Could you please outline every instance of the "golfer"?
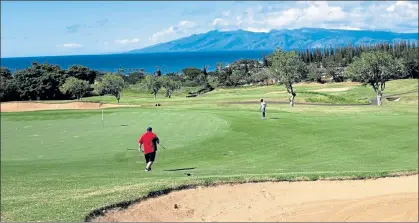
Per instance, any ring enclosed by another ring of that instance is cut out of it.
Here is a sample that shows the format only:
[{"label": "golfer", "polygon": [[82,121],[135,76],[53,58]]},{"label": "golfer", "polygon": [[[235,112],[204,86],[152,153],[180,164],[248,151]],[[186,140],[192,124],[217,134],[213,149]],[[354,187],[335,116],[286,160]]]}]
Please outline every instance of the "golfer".
[{"label": "golfer", "polygon": [[262,113],[262,119],[265,119],[266,106],[267,106],[266,102],[262,99],[261,99],[260,103],[261,101],[260,109]]},{"label": "golfer", "polygon": [[[157,144],[159,144],[159,139],[156,134],[153,133],[151,127],[148,127],[146,132],[143,134],[139,140],[139,151],[144,153],[145,158],[146,162],[146,166],[145,171],[151,171],[151,166],[153,163],[155,159],[157,148]],[[142,148],[143,144],[144,146],[144,151]]]}]

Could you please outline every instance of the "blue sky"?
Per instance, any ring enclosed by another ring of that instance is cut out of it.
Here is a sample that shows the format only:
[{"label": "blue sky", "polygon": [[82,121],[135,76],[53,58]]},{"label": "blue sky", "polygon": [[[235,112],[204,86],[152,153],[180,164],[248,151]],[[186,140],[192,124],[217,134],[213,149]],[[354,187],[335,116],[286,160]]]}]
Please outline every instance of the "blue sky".
[{"label": "blue sky", "polygon": [[37,2],[1,1],[1,58],[8,57],[93,54],[122,52],[137,49],[187,36],[212,30],[229,30],[242,29],[255,32],[267,32],[272,29],[291,29],[305,27],[345,29],[383,30],[398,32],[418,32],[418,2],[412,1],[374,1],[359,2],[351,1],[339,2],[335,1],[323,2],[316,1],[284,2],[264,2],[260,1],[250,2],[231,1],[195,2],[164,1],[151,2],[139,1],[121,2],[99,1],[89,2],[85,1]]}]

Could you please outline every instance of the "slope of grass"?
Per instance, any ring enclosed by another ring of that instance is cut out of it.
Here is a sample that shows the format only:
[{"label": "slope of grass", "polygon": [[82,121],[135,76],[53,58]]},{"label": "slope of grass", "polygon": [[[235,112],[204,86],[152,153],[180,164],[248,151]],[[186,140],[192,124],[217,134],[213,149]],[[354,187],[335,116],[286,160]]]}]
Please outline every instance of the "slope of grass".
[{"label": "slope of grass", "polygon": [[[197,98],[184,98],[185,92],[178,92],[174,98],[167,99],[160,95],[155,102],[150,94],[133,91],[123,93],[121,103],[147,105],[143,108],[105,109],[105,121],[102,127],[100,110],[84,111],[47,111],[16,113],[2,113],[1,118],[1,216],[3,221],[80,221],[93,209],[147,195],[148,192],[188,184],[204,184],[214,182],[262,180],[282,180],[384,176],[394,172],[418,171],[418,124],[417,93],[404,93],[417,90],[417,80],[400,80],[387,83],[386,92],[410,97],[414,101],[385,102],[382,107],[372,106],[318,106],[297,104],[293,109],[287,105],[270,103],[268,109],[268,120],[260,120],[259,104],[229,104],[233,101],[256,101],[260,98],[286,101],[288,97],[283,86],[251,87],[236,89],[220,89]],[[354,102],[363,97],[375,97],[372,88],[347,83],[322,85],[314,84],[297,84],[297,101],[301,102],[317,96],[332,99],[323,103]],[[149,173],[144,173],[144,157],[136,151],[138,138],[148,126],[152,126],[167,149],[160,148],[153,171]],[[84,99],[92,101],[116,102],[113,97],[103,96]],[[342,88],[350,86],[350,90],[321,92],[314,91],[323,88]],[[151,107],[155,103],[162,103],[163,107]],[[193,168],[188,170],[172,171],[183,168]]]},{"label": "slope of grass", "polygon": [[[137,86],[133,86],[122,93],[120,104],[142,104],[163,103],[167,104],[174,103],[178,104],[211,103],[231,101],[240,101],[251,100],[256,101],[263,98],[269,101],[278,101],[287,102],[289,97],[285,87],[281,85],[273,85],[259,87],[251,86],[236,88],[218,88],[213,91],[194,98],[186,98],[187,93],[195,88],[186,88],[179,91],[175,92],[172,98],[165,98],[164,90],[159,91],[156,101],[154,100],[153,95],[148,93]],[[357,83],[335,83],[331,84],[302,83],[294,85],[294,88],[297,93],[296,102],[310,102],[332,104],[364,104],[368,103],[369,99],[376,97],[374,90],[369,86],[364,86]],[[405,80],[397,80],[388,82],[383,96],[395,94],[402,94],[402,99],[399,104],[404,102],[413,103],[417,103],[418,79],[409,79]],[[102,101],[106,103],[117,103],[114,96],[105,96],[91,97],[83,99],[85,101],[93,101],[97,102]],[[318,90],[332,88],[343,89],[343,91],[315,92]],[[405,94],[410,92],[410,96]]]},{"label": "slope of grass", "polygon": [[[219,109],[147,109],[133,108],[105,110],[105,124],[102,128],[99,111],[51,111],[2,114],[1,159],[2,187],[2,221],[79,221],[93,209],[126,200],[130,200],[146,195],[149,191],[187,184],[220,181],[278,179],[293,179],[300,177],[318,178],[336,176],[375,176],[387,173],[410,170],[417,171],[418,118],[416,113],[407,112],[395,114],[391,109],[373,112],[324,114],[317,112],[292,112],[272,110],[269,114],[269,119],[262,121],[257,111],[245,107],[240,110],[227,107]],[[126,149],[137,149],[137,139],[149,124],[154,128],[167,150],[160,148],[153,171],[149,173],[144,173],[144,157],[136,151]],[[183,171],[168,171],[182,168],[196,168]],[[191,173],[189,178],[184,172]]]}]

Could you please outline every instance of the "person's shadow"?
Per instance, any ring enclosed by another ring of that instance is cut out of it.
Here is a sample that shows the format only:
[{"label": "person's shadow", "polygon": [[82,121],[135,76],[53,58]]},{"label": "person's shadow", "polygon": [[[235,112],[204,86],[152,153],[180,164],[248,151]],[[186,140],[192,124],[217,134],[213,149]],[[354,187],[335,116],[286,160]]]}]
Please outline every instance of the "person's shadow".
[{"label": "person's shadow", "polygon": [[196,169],[196,167],[191,167],[193,168],[182,168],[176,169],[162,170],[165,171],[178,171],[189,170]]}]

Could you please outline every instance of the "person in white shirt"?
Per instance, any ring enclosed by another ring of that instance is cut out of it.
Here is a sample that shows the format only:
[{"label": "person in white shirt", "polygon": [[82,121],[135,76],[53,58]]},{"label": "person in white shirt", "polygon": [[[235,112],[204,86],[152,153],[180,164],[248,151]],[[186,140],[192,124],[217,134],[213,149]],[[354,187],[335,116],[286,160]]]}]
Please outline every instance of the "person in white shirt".
[{"label": "person in white shirt", "polygon": [[262,119],[265,119],[266,106],[267,106],[266,102],[262,99],[261,100],[261,107],[260,107],[262,114]]}]

